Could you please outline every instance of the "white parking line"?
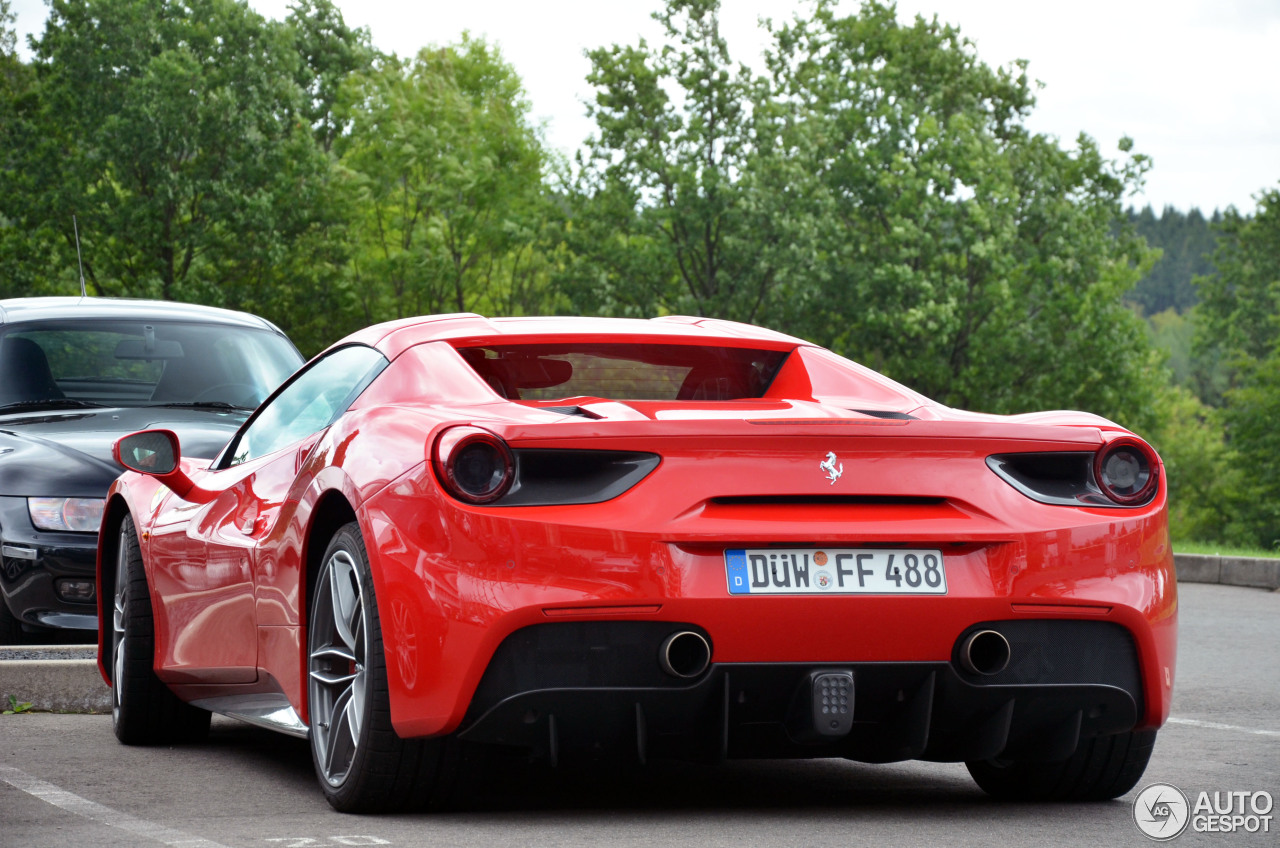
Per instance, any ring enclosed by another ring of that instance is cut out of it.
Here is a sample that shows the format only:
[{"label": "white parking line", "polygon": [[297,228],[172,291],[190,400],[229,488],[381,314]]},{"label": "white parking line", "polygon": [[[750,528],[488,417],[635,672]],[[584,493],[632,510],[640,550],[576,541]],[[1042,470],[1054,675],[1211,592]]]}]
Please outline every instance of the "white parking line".
[{"label": "white parking line", "polygon": [[1280,738],[1280,731],[1250,728],[1214,722],[1202,721],[1200,720],[1170,717],[1167,723],[1210,729],[1242,732],[1257,735]]},{"label": "white parking line", "polygon": [[79,816],[167,845],[194,848],[228,848],[219,843],[194,836],[114,810],[76,795],[57,786],[30,776],[16,768],[0,766],[0,780],[32,796]]}]

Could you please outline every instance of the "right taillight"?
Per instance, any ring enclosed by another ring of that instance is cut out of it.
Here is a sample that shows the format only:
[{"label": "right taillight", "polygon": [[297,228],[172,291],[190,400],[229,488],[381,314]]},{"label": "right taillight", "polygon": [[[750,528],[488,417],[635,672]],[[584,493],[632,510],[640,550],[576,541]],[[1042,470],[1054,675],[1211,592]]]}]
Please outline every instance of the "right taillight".
[{"label": "right taillight", "polygon": [[1159,461],[1154,451],[1141,440],[1126,436],[1114,440],[1093,451],[1013,453],[989,456],[986,461],[989,468],[1025,496],[1042,503],[1067,506],[1139,507],[1149,503],[1155,496],[1159,480]]},{"label": "right taillight", "polygon": [[502,439],[487,430],[469,426],[458,426],[444,431],[436,440],[433,461],[437,475],[444,487],[453,497],[471,504],[487,504],[501,498],[511,486],[515,472],[515,462],[510,449]]},{"label": "right taillight", "polygon": [[1094,461],[1094,476],[1100,490],[1110,499],[1119,504],[1128,506],[1146,503],[1154,494],[1158,479],[1157,460],[1149,447],[1135,439],[1121,438],[1109,443],[1097,452]]}]

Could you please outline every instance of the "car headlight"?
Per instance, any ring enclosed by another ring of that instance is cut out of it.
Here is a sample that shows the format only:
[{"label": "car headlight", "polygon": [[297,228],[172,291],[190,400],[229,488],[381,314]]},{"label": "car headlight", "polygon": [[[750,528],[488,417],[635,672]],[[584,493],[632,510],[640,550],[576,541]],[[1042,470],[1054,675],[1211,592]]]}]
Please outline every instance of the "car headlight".
[{"label": "car headlight", "polygon": [[101,498],[67,498],[29,497],[27,500],[30,517],[33,524],[38,530],[70,532],[98,532],[101,523],[105,505],[105,500]]}]

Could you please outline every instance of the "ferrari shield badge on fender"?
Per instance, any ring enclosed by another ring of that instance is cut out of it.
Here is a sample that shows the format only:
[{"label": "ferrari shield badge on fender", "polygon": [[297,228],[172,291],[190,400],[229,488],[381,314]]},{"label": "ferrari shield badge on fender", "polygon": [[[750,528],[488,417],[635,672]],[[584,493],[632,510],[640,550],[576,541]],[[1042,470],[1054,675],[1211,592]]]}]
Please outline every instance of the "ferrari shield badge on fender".
[{"label": "ferrari shield badge on fender", "polygon": [[828,452],[825,460],[820,463],[820,468],[827,476],[830,483],[834,485],[843,473],[843,463],[837,463],[837,455],[833,452]]}]

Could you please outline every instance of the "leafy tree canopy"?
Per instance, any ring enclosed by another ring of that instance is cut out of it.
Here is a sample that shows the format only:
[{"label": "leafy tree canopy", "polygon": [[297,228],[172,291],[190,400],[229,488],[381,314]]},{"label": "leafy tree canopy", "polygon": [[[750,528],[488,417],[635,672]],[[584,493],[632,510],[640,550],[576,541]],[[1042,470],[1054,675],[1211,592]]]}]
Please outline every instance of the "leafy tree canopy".
[{"label": "leafy tree canopy", "polygon": [[358,213],[353,230],[357,244],[350,268],[367,320],[439,312],[487,309],[498,303],[515,309],[509,298],[543,193],[542,172],[545,159],[539,136],[527,118],[528,106],[518,77],[496,50],[480,40],[465,37],[459,46],[423,49],[412,61],[383,56],[373,67],[352,78],[343,96],[342,118],[349,123],[350,131],[337,139],[334,147],[354,191]]},{"label": "leafy tree canopy", "polygon": [[621,315],[684,311],[765,323],[829,345],[948,403],[1000,412],[1049,407],[1084,407],[1138,427],[1148,425],[1154,361],[1146,330],[1121,299],[1155,258],[1129,228],[1115,228],[1122,199],[1139,185],[1149,163],[1124,140],[1115,161],[1083,134],[1070,151],[1022,125],[1034,102],[1022,63],[998,70],[983,64],[956,28],[924,19],[899,24],[893,6],[866,1],[857,14],[839,17],[830,1],[774,30],[767,76],[756,77],[733,63],[716,24],[717,0],[671,0],[657,17],[669,43],[592,50],[597,130],[582,156],[570,244],[576,252],[574,303]]},{"label": "leafy tree canopy", "polygon": [[666,45],[614,46],[588,51],[593,67],[588,79],[599,91],[589,110],[599,128],[578,156],[579,176],[571,194],[573,224],[567,239],[577,262],[571,266],[567,287],[574,304],[588,311],[642,316],[658,311],[770,322],[787,272],[800,264],[789,253],[787,232],[797,221],[782,208],[786,190],[777,177],[790,166],[781,157],[770,157],[758,138],[760,111],[768,85],[734,62],[719,29],[717,0],[673,0],[653,17],[662,24]]},{"label": "leafy tree canopy", "polygon": [[[305,290],[304,301],[332,300],[335,275],[316,274],[316,264],[301,259],[312,251],[330,252],[328,234],[337,223],[331,216],[329,164],[308,130],[303,67],[289,26],[267,21],[236,0],[54,0],[43,36],[34,44],[38,104],[22,113],[10,130],[22,155],[11,186],[25,201],[10,214],[32,242],[54,247],[65,263],[75,258],[71,218],[78,218],[88,284],[97,293],[214,303],[261,312],[294,330],[313,313],[293,313],[297,289]],[[302,8],[330,9],[321,1]]]},{"label": "leafy tree canopy", "polygon": [[1223,413],[1228,449],[1223,467],[1230,469],[1232,484],[1226,492],[1230,518],[1220,531],[1229,541],[1265,547],[1280,547],[1280,432],[1275,423],[1280,420],[1280,189],[1271,189],[1259,194],[1256,215],[1247,219],[1230,208],[1224,218],[1222,235],[1213,258],[1218,274],[1199,279],[1201,327],[1198,346],[1202,356],[1222,355],[1230,368],[1231,386],[1225,392]]}]

